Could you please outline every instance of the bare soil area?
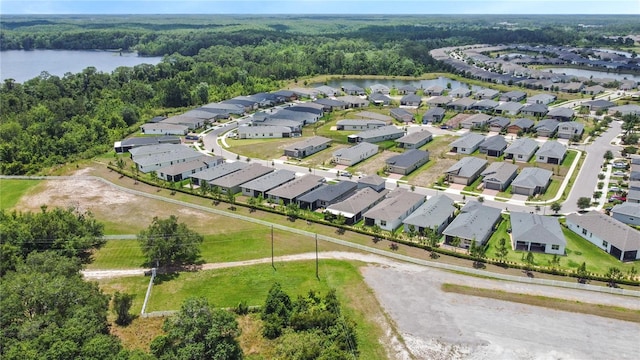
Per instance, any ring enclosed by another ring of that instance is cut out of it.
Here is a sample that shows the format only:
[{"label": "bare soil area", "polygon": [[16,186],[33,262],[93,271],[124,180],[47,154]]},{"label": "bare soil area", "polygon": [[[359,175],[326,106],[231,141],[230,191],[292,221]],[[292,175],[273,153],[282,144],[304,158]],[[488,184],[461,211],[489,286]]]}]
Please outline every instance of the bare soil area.
[{"label": "bare soil area", "polygon": [[358,164],[353,167],[354,172],[360,172],[364,174],[370,175],[375,174],[380,170],[384,169],[385,164],[386,160],[393,156],[398,155],[398,152],[388,151],[384,151]]}]

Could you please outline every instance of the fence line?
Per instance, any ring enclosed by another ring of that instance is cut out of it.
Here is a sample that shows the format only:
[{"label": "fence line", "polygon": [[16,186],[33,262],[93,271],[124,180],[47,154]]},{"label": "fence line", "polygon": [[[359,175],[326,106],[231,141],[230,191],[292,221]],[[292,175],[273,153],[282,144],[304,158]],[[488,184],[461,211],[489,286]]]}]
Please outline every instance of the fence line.
[{"label": "fence line", "polygon": [[151,294],[151,290],[157,273],[156,268],[152,268],[151,272],[151,276],[145,296],[141,311],[141,316],[145,318],[147,304]]}]

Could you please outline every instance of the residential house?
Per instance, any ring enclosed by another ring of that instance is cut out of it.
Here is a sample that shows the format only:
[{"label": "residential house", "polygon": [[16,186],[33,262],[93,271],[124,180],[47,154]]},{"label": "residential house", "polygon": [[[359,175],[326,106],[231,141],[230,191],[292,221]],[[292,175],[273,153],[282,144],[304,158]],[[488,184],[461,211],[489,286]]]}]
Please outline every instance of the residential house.
[{"label": "residential house", "polygon": [[436,85],[434,85],[429,87],[424,90],[424,94],[428,96],[442,96],[445,90],[443,87]]},{"label": "residential house", "polygon": [[623,203],[615,205],[611,210],[612,217],[617,220],[624,223],[629,225],[640,226],[640,204],[636,203],[628,202]]},{"label": "residential house", "polygon": [[135,163],[139,171],[144,173],[148,173],[159,170],[159,169],[181,163],[189,162],[200,158],[203,154],[189,147],[183,145],[169,144],[162,144],[160,145],[139,147],[130,150],[133,162]]},{"label": "residential house", "polygon": [[399,147],[406,149],[416,149],[421,147],[429,142],[433,139],[433,134],[430,132],[421,128],[420,131],[415,131],[400,138],[395,140]]},{"label": "residential house", "polygon": [[493,111],[499,104],[499,103],[493,100],[487,99],[483,99],[485,100],[480,100],[474,103],[471,107],[472,110],[483,111]]},{"label": "residential house", "polygon": [[325,85],[320,86],[316,87],[317,92],[318,91],[327,97],[332,97],[336,96],[339,92],[339,90],[335,88]]},{"label": "residential house", "polygon": [[479,245],[484,245],[492,235],[497,225],[501,220],[501,210],[497,208],[486,206],[476,201],[469,201],[461,210],[460,214],[451,222],[443,232],[445,236],[445,243],[452,244],[455,238],[459,240],[459,247],[464,248],[469,248],[474,241]]},{"label": "residential house", "polygon": [[584,102],[581,106],[585,107],[592,111],[606,110],[616,105],[615,103],[610,101],[599,99],[600,100],[595,100]]},{"label": "residential house", "polygon": [[407,94],[402,97],[400,101],[401,106],[405,106],[418,107],[421,105],[422,99],[419,95],[413,94]]},{"label": "residential house", "polygon": [[395,108],[390,110],[390,115],[395,119],[402,122],[409,122],[413,121],[414,114],[411,112],[403,108]]},{"label": "residential house", "polygon": [[239,96],[234,98],[226,100],[221,101],[221,103],[241,106],[244,110],[244,112],[248,112],[257,110],[259,106],[259,104],[255,101],[247,97],[241,96]]},{"label": "residential house", "polygon": [[161,123],[147,123],[140,126],[141,132],[146,135],[175,135],[182,136],[186,135],[189,131],[189,127],[185,125],[173,124],[165,123],[159,122]]},{"label": "residential house", "polygon": [[538,163],[557,164],[561,164],[565,156],[566,156],[567,148],[564,144],[560,143],[557,141],[545,141],[536,153],[535,161]]},{"label": "residential house", "polygon": [[365,90],[361,87],[354,85],[348,85],[343,85],[342,89],[345,94],[354,96],[361,96],[366,94]]},{"label": "residential house", "polygon": [[330,205],[343,200],[354,193],[357,189],[357,183],[350,181],[341,181],[335,184],[323,184],[319,187],[297,198],[297,203],[300,209],[307,209],[313,211],[319,208],[326,208]]},{"label": "residential house", "polygon": [[486,125],[488,125],[492,117],[490,115],[479,113],[480,114],[475,114],[467,118],[460,123],[460,127],[467,129],[478,129],[482,128]]},{"label": "residential house", "polygon": [[177,182],[189,178],[195,173],[220,164],[224,161],[224,158],[217,156],[214,157],[206,155],[202,155],[199,157],[188,161],[176,163],[175,164],[162,167],[156,170],[158,178],[170,182]]},{"label": "residential house", "polygon": [[547,114],[548,110],[547,106],[539,103],[534,103],[536,104],[530,104],[521,109],[520,113],[525,116],[537,117],[539,118],[544,116]]},{"label": "residential house", "polygon": [[237,115],[241,115],[245,113],[244,107],[239,105],[234,104],[222,103],[210,103],[203,106],[199,109],[211,112],[215,114],[225,114],[227,115],[232,114]]},{"label": "residential house", "polygon": [[347,108],[348,104],[342,101],[337,100],[329,98],[322,98],[314,100],[314,103],[318,104],[323,106],[323,111],[325,112],[329,112],[334,111],[343,110]]},{"label": "residential house", "polygon": [[592,243],[602,250],[608,253],[617,259],[623,261],[632,261],[640,259],[640,232],[616,219],[596,211],[592,211],[582,215],[573,213],[566,216],[566,224],[569,229],[583,238]]},{"label": "residential house", "polygon": [[454,218],[456,210],[457,210],[452,199],[445,195],[437,195],[431,197],[422,205],[407,217],[403,220],[404,230],[408,234],[412,225],[419,234],[425,234],[429,229],[439,235],[451,222]]},{"label": "residential house", "polygon": [[584,88],[581,90],[583,94],[590,95],[597,95],[604,92],[606,90],[603,86],[599,85],[593,85],[595,86],[591,86]]},{"label": "residential house", "polygon": [[585,124],[573,121],[568,122],[563,122],[558,125],[557,134],[558,132],[558,138],[567,139],[573,139],[573,137],[581,137],[584,131],[584,125]]},{"label": "residential house", "polygon": [[366,130],[362,132],[348,136],[347,141],[353,143],[360,142],[364,142],[375,143],[387,140],[394,140],[405,135],[404,130],[392,125],[389,126],[385,126],[369,130]]},{"label": "residential house", "polygon": [[232,173],[241,169],[246,168],[249,164],[238,161],[234,162],[225,162],[215,166],[207,168],[190,176],[194,185],[199,186],[204,182],[208,183],[216,179]]},{"label": "residential house", "polygon": [[[415,94],[417,92],[417,88],[412,85],[405,85],[398,87],[397,91],[399,95]],[[444,89],[443,89],[437,94],[427,94],[430,95],[442,95],[442,93]]]},{"label": "residential house", "polygon": [[440,122],[444,119],[445,115],[445,109],[439,107],[435,107],[430,109],[423,115],[422,120],[423,124],[426,124],[430,122],[435,123]]},{"label": "residential house", "polygon": [[517,103],[524,100],[525,99],[527,95],[524,91],[510,91],[502,94],[499,99],[502,102],[515,102]]},{"label": "residential house", "polygon": [[320,187],[325,182],[325,178],[321,176],[310,174],[306,174],[286,183],[267,191],[266,193],[267,197],[277,203],[282,203],[285,205],[292,203],[297,204],[298,198]]},{"label": "residential house", "polygon": [[426,101],[427,105],[432,108],[435,107],[443,107],[441,108],[447,107],[447,106],[450,102],[451,104],[452,98],[448,96],[436,96],[431,98]]},{"label": "residential house", "polygon": [[517,194],[531,196],[538,194],[543,194],[546,190],[551,180],[553,173],[549,170],[538,168],[533,168],[529,167],[523,169],[517,177],[513,181],[511,185],[512,191],[513,194]]},{"label": "residential house", "polygon": [[194,130],[200,128],[204,125],[205,121],[201,118],[182,115],[172,116],[167,118],[163,120],[159,123],[166,124],[170,124],[187,126],[190,130]]},{"label": "residential house", "polygon": [[377,145],[366,142],[362,142],[352,147],[339,149],[333,152],[332,157],[334,163],[347,166],[352,166],[368,158],[377,154],[379,146]]},{"label": "residential house", "polygon": [[474,157],[464,157],[444,172],[449,183],[461,184],[467,186],[474,182],[480,175],[487,166],[487,160]]},{"label": "residential house", "polygon": [[317,98],[321,93],[320,91],[314,88],[295,87],[290,89],[292,91],[300,98],[304,98],[313,99]]},{"label": "residential house", "polygon": [[388,125],[384,121],[368,119],[346,119],[342,120],[338,120],[336,123],[336,130],[341,131],[339,130],[351,131],[366,130],[373,129]]},{"label": "residential house", "polygon": [[359,222],[362,218],[362,214],[366,212],[384,199],[389,190],[385,190],[378,192],[368,187],[357,190],[357,192],[342,201],[327,206],[325,214],[328,214],[331,218],[340,215],[344,216],[346,224],[351,225]]},{"label": "residential house", "polygon": [[370,88],[371,93],[378,93],[382,94],[387,95],[390,93],[390,90],[388,86],[380,84],[373,84],[375,85],[371,85]]},{"label": "residential house", "polygon": [[557,131],[559,124],[558,120],[552,119],[545,119],[539,121],[534,127],[536,134],[541,137],[552,137]]},{"label": "residential house", "polygon": [[504,191],[508,188],[512,181],[517,175],[518,166],[517,165],[504,162],[494,162],[487,167],[480,175],[484,177],[482,181],[485,189]]},{"label": "residential house", "polygon": [[449,92],[449,96],[452,97],[459,98],[463,98],[467,97],[471,95],[471,90],[467,87],[459,87]]},{"label": "residential house", "polygon": [[374,175],[368,175],[363,177],[358,180],[358,189],[368,188],[367,187],[379,192],[384,191],[386,183],[385,179],[384,179],[377,175],[373,174]]},{"label": "residential house", "polygon": [[281,126],[273,126],[263,125],[261,126],[239,126],[237,130],[238,136],[241,139],[270,138],[286,138],[291,137],[292,131],[291,127]]},{"label": "residential house", "polygon": [[533,120],[526,118],[521,118],[514,120],[512,123],[507,126],[507,133],[514,134],[525,133],[530,131],[533,127],[535,123]]},{"label": "residential house", "polygon": [[240,186],[243,184],[267,174],[273,171],[273,168],[258,164],[251,164],[245,168],[239,170],[213,180],[209,182],[210,185],[219,187],[222,192],[228,194],[235,194],[241,191]]},{"label": "residential house", "polygon": [[491,89],[485,88],[478,91],[474,94],[474,98],[478,99],[479,100],[488,99],[486,100],[492,99],[498,96],[499,95],[499,91]]},{"label": "residential house", "polygon": [[579,82],[569,82],[571,83],[562,84],[559,86],[559,90],[563,92],[572,93],[578,93],[582,91],[585,87],[583,83]]},{"label": "residential house", "polygon": [[386,125],[390,125],[393,123],[393,119],[389,116],[383,114],[367,111],[360,111],[360,112],[353,114],[352,115],[359,118],[372,120],[376,120],[385,122]]},{"label": "residential house", "polygon": [[319,136],[314,136],[295,143],[288,146],[284,149],[284,155],[289,157],[298,158],[303,158],[321,151],[328,148],[332,141],[331,139]]},{"label": "residential house", "polygon": [[256,197],[262,196],[266,199],[266,192],[295,179],[295,172],[289,170],[281,169],[274,172],[267,173],[259,177],[242,184],[241,187],[243,196]]},{"label": "residential house", "polygon": [[425,164],[429,161],[429,152],[427,151],[416,149],[412,149],[403,153],[391,157],[386,160],[386,167],[389,172],[403,175],[407,175]]},{"label": "residential house", "polygon": [[519,162],[528,162],[538,148],[538,144],[535,140],[528,138],[519,138],[514,141],[511,145],[506,148],[504,152],[505,156],[505,159],[513,159]]},{"label": "residential house", "polygon": [[365,225],[371,226],[378,225],[382,230],[393,231],[398,228],[407,217],[425,202],[425,195],[420,194],[404,189],[398,188],[388,194],[386,198],[378,204],[363,214]]},{"label": "residential house", "polygon": [[504,102],[495,107],[494,112],[497,114],[510,115],[514,115],[514,116],[518,114],[524,106],[523,104],[516,102]]},{"label": "residential house", "polygon": [[122,153],[127,152],[132,149],[137,147],[146,146],[150,146],[164,144],[181,144],[180,138],[176,136],[171,136],[166,136],[142,137],[135,137],[124,139],[120,141],[114,142],[114,151],[117,153]]},{"label": "residential house", "polygon": [[476,100],[469,98],[459,98],[453,101],[452,101],[447,104],[447,108],[452,109],[458,111],[463,111],[471,109],[471,107],[475,104]]},{"label": "residential house", "polygon": [[549,94],[538,94],[527,98],[526,104],[538,104],[547,105],[555,101],[557,97],[555,95]]},{"label": "residential house", "polygon": [[500,135],[494,135],[496,136],[487,137],[479,146],[479,150],[481,154],[485,154],[492,157],[498,157],[502,156],[503,152],[507,148],[508,144],[504,137]]},{"label": "residential house", "polygon": [[347,104],[347,108],[361,108],[366,107],[369,105],[369,101],[360,97],[356,96],[349,95],[345,96],[336,97],[336,100],[343,102]]},{"label": "residential house", "polygon": [[279,90],[271,93],[274,94],[274,95],[284,97],[286,101],[290,102],[298,99],[298,95],[294,92],[289,90],[286,90],[282,89],[284,90]]},{"label": "residential house", "polygon": [[502,132],[510,123],[510,119],[503,117],[492,117],[489,121],[489,131],[496,132]]},{"label": "residential house", "polygon": [[382,106],[388,106],[391,102],[391,98],[388,96],[378,92],[373,92],[375,93],[371,93],[368,97],[368,100],[375,105]]},{"label": "residential house", "polygon": [[538,252],[549,254],[565,255],[566,239],[563,233],[559,222],[557,218],[548,216],[541,216],[537,214],[521,212],[511,212],[510,215],[512,246],[515,250]]},{"label": "residential house", "polygon": [[622,116],[627,115],[640,115],[640,105],[632,104],[629,104],[625,105],[615,106],[608,109],[608,114],[611,115],[617,115],[618,113]]},{"label": "residential house", "polygon": [[549,118],[555,119],[559,121],[570,121],[574,116],[574,110],[570,108],[562,107],[555,107],[557,108],[550,109],[546,116]]},{"label": "residential house", "polygon": [[462,136],[456,140],[451,143],[450,142],[451,152],[461,154],[471,154],[477,150],[482,142],[486,139],[484,136],[479,134],[470,132]]}]

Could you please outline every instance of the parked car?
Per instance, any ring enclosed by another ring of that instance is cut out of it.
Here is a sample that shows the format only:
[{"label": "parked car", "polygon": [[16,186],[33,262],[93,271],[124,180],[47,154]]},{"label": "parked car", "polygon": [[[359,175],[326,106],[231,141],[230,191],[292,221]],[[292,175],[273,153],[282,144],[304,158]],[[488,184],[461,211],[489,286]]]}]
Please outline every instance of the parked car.
[{"label": "parked car", "polygon": [[611,174],[614,176],[623,176],[627,175],[627,173],[623,171],[616,171]]},{"label": "parked car", "polygon": [[616,162],[614,163],[613,164],[613,168],[618,169],[626,169],[627,165],[626,163]]},{"label": "parked car", "polygon": [[613,186],[609,188],[609,191],[616,192],[620,191],[621,190],[620,188],[616,186]]}]

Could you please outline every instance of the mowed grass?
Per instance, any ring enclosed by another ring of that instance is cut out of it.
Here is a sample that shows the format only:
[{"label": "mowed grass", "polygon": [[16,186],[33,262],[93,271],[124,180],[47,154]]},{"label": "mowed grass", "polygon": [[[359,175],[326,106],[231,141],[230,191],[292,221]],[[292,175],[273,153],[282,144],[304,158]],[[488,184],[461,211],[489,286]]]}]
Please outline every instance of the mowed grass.
[{"label": "mowed grass", "polygon": [[585,314],[594,315],[613,319],[640,323],[640,311],[618,307],[597,304],[583,303],[578,301],[574,301],[543,296],[535,296],[528,294],[521,294],[491,289],[485,289],[447,283],[442,285],[442,290],[447,292],[513,302],[529,305],[543,307],[563,311]]},{"label": "mowed grass", "polygon": [[226,142],[229,146],[229,151],[251,158],[258,159],[271,159],[283,156],[285,147],[302,140],[302,138],[290,138],[282,139],[284,138],[268,139],[231,139],[227,138]]},{"label": "mowed grass", "polygon": [[135,314],[140,314],[144,300],[145,294],[151,277],[143,276],[132,276],[130,277],[121,277],[105,279],[101,279],[97,281],[101,289],[105,294],[112,295],[117,291],[132,294],[134,295],[133,303],[131,308],[130,313]]},{"label": "mowed grass", "polygon": [[87,269],[122,269],[143,267],[145,260],[139,244],[137,240],[130,240],[108,240],[104,246],[94,252],[92,256],[92,262],[87,265]]},{"label": "mowed grass", "polygon": [[42,182],[39,180],[24,180],[4,179],[0,179],[0,210],[10,209],[14,207],[18,202],[21,197],[26,194],[34,187]]}]

